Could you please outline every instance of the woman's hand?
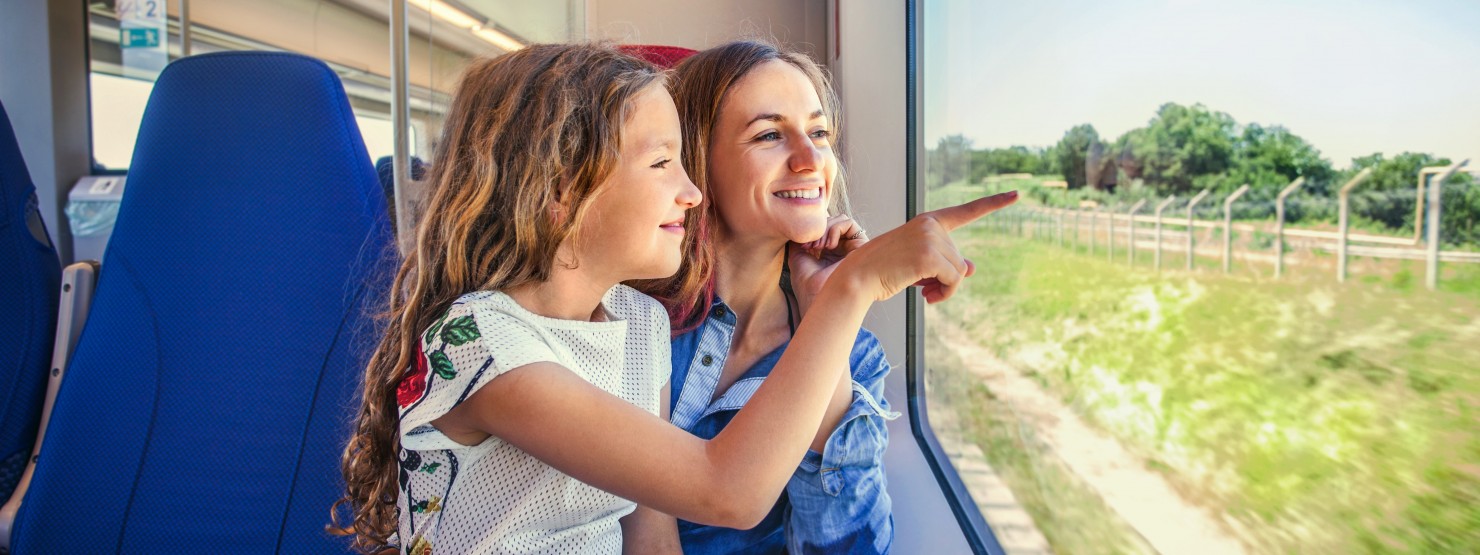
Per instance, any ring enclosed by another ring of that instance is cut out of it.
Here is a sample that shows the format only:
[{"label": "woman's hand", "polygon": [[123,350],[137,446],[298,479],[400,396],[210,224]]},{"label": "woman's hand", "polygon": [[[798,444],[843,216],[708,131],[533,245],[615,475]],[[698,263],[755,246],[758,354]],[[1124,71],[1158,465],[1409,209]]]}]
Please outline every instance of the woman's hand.
[{"label": "woman's hand", "polygon": [[863,229],[846,214],[829,217],[826,231],[820,239],[806,243],[788,243],[788,262],[791,284],[801,313],[805,314],[816,294],[820,292],[828,278],[836,268],[837,263],[846,257],[848,253],[867,243],[868,239]]},{"label": "woman's hand", "polygon": [[[974,272],[974,266],[962,257],[950,237],[949,232],[990,213],[1012,204],[1017,200],[1016,190],[977,199],[967,203],[920,214],[905,224],[860,246],[835,266],[830,273],[833,278],[847,276],[841,286],[862,288],[862,292],[877,301],[889,298],[910,285],[921,285],[924,298],[930,303],[940,302],[952,296],[962,280]],[[838,280],[828,279],[828,284]]]}]

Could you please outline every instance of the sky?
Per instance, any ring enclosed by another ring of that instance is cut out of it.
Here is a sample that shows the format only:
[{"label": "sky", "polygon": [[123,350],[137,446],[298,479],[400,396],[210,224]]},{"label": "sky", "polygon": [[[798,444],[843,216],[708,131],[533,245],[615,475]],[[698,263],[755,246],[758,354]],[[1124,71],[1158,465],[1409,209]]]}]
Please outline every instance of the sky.
[{"label": "sky", "polygon": [[1199,103],[1232,116],[1240,124],[1282,125],[1311,143],[1337,168],[1349,167],[1351,158],[1373,153],[1426,152],[1480,164],[1480,0],[954,0],[928,2],[922,23],[926,145],[933,145],[943,135],[965,134],[977,148],[1054,145],[1073,126],[1089,122],[1107,140],[1146,124],[1163,102]]}]

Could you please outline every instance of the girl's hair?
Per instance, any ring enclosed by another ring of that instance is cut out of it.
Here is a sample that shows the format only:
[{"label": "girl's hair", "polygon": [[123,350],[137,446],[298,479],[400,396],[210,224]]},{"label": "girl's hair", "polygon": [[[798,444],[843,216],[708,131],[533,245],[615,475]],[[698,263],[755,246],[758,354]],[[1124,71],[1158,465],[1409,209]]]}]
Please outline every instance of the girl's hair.
[{"label": "girl's hair", "polygon": [[[841,156],[838,147],[841,118],[837,96],[825,71],[807,55],[779,48],[766,42],[747,40],[733,42],[703,51],[686,58],[674,69],[669,84],[678,110],[683,135],[682,164],[705,199],[698,208],[687,213],[685,224],[687,231],[683,245],[684,252],[688,253],[676,274],[669,278],[633,284],[658,299],[669,309],[673,335],[677,336],[693,329],[700,323],[714,296],[713,271],[715,255],[710,230],[717,216],[712,200],[708,145],[731,87],[762,62],[779,60],[796,67],[810,80],[819,97],[827,121],[835,155]],[[829,202],[830,214],[851,213],[840,161]]]},{"label": "girl's hair", "polygon": [[[665,79],[659,68],[604,45],[586,44],[534,45],[496,58],[478,59],[465,68],[444,124],[442,139],[430,171],[430,200],[416,231],[415,245],[396,274],[389,301],[387,332],[369,362],[356,427],[341,460],[348,493],[335,505],[331,532],[355,536],[355,548],[368,552],[384,547],[397,526],[399,427],[397,387],[417,361],[421,333],[460,296],[473,291],[511,288],[548,279],[556,261],[557,247],[578,233],[589,202],[620,160],[621,129],[635,96]],[[347,503],[354,517],[346,527],[338,522],[338,505]]]}]

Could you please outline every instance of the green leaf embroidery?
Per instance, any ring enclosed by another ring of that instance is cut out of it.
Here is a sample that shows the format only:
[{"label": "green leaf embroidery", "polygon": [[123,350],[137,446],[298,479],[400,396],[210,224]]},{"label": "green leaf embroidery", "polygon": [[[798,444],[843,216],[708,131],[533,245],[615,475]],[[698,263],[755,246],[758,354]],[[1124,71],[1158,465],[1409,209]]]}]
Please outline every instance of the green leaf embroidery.
[{"label": "green leaf embroidery", "polygon": [[441,498],[434,496],[427,500],[423,500],[414,504],[410,508],[411,512],[416,513],[432,513],[442,511]]},{"label": "green leaf embroidery", "polygon": [[424,339],[426,344],[430,345],[431,343],[437,335],[437,333],[445,320],[450,313],[450,309],[449,312],[445,314],[427,330]]},{"label": "green leaf embroidery", "polygon": [[480,333],[472,316],[462,316],[448,321],[441,331],[441,337],[448,345],[459,346],[478,339],[480,337]]},{"label": "green leaf embroidery", "polygon": [[439,377],[445,380],[450,380],[455,379],[457,375],[452,362],[448,356],[441,351],[435,351],[429,354],[429,359],[431,370]]},{"label": "green leaf embroidery", "polygon": [[435,462],[422,466],[419,470],[426,473],[431,474],[435,473],[436,469],[442,464]]}]

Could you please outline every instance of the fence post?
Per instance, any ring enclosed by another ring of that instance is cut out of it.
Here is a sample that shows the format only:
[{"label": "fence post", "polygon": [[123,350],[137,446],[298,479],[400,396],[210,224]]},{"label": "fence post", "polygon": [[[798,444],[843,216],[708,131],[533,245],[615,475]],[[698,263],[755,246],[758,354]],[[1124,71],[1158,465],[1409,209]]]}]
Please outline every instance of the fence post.
[{"label": "fence post", "polygon": [[1449,178],[1468,163],[1468,158],[1450,166],[1431,182],[1428,192],[1428,242],[1426,260],[1426,285],[1429,290],[1437,289],[1438,270],[1439,239],[1441,208],[1441,189],[1443,182]]},{"label": "fence post", "polygon": [[1090,213],[1089,255],[1093,256],[1095,252],[1097,239],[1097,229],[1098,217],[1100,210],[1100,206],[1095,206]]},{"label": "fence post", "polygon": [[1423,244],[1424,236],[1424,229],[1426,218],[1425,204],[1426,200],[1426,184],[1432,176],[1446,171],[1449,166],[1433,166],[1420,169],[1418,176],[1415,215],[1415,230],[1414,245]]},{"label": "fence post", "polygon": [[1061,249],[1064,245],[1064,230],[1063,226],[1064,222],[1064,211],[1061,207],[1055,210],[1055,219],[1057,246]]},{"label": "fence post", "polygon": [[1127,218],[1128,228],[1127,255],[1128,261],[1128,265],[1134,266],[1136,224],[1135,219],[1136,213],[1146,204],[1146,200],[1142,199],[1133,204],[1129,210]]},{"label": "fence post", "polygon": [[1074,222],[1073,237],[1073,250],[1077,253],[1080,246],[1081,224],[1081,216],[1083,211],[1083,207],[1075,207],[1073,218]]},{"label": "fence post", "polygon": [[1155,213],[1155,268],[1159,271],[1162,265],[1162,253],[1163,249],[1162,240],[1162,215],[1165,208],[1176,200],[1176,196],[1172,195],[1156,206]]},{"label": "fence post", "polygon": [[1282,278],[1283,270],[1285,208],[1285,201],[1290,194],[1304,184],[1304,177],[1299,177],[1284,188],[1277,197],[1276,208],[1277,213],[1275,247],[1275,278]]},{"label": "fence post", "polygon": [[1231,272],[1232,240],[1232,220],[1231,209],[1232,205],[1235,201],[1249,190],[1249,185],[1245,184],[1238,189],[1224,200],[1224,239],[1223,262],[1223,271],[1226,274]]},{"label": "fence post", "polygon": [[[1425,185],[1431,175],[1431,171],[1437,168],[1430,167],[1420,169],[1418,175],[1415,214],[1415,229],[1414,244],[1417,245],[1421,244],[1423,239],[1423,229],[1426,216],[1425,207]],[[1438,168],[1440,172],[1444,168]]]},{"label": "fence post", "polygon": [[1195,231],[1193,216],[1194,207],[1209,194],[1209,190],[1205,189],[1190,200],[1186,208],[1187,244],[1187,248],[1186,269],[1190,271],[1193,269],[1195,243],[1194,239]]},{"label": "fence post", "polygon": [[1339,189],[1339,227],[1338,250],[1338,265],[1337,272],[1338,282],[1344,283],[1347,279],[1348,269],[1349,201],[1350,190],[1366,179],[1371,174],[1371,168],[1366,168]]},{"label": "fence post", "polygon": [[1107,246],[1108,244],[1107,255],[1107,261],[1113,262],[1114,258],[1115,218],[1116,212],[1113,206],[1107,210],[1108,221]]}]

